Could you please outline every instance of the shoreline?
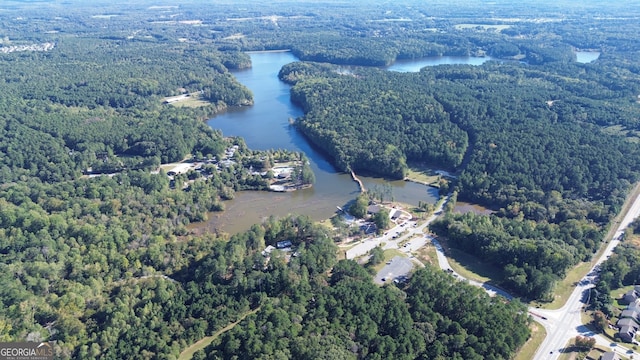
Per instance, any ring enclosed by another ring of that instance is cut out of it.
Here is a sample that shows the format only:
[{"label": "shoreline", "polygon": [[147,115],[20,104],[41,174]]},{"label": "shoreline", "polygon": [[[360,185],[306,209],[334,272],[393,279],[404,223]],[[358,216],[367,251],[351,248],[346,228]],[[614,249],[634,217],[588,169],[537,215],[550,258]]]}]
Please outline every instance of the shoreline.
[{"label": "shoreline", "polygon": [[418,184],[431,187],[437,189],[439,189],[439,186],[434,185],[433,183],[429,183],[415,179],[407,177],[406,177],[402,180],[409,182],[417,183]]},{"label": "shoreline", "polygon": [[244,53],[249,54],[271,53],[277,53],[290,52],[293,50],[289,49],[279,49],[275,50],[259,50],[243,51]]}]

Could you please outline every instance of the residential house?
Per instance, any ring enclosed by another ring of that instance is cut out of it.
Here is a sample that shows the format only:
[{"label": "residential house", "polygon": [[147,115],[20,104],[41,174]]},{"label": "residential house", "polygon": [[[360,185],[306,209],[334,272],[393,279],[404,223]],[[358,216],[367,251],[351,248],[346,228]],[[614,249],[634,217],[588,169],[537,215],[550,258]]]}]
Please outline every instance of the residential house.
[{"label": "residential house", "polygon": [[370,214],[375,214],[381,211],[381,206],[377,204],[373,205],[369,205],[367,208],[367,213]]},{"label": "residential house", "polygon": [[627,310],[631,310],[636,311],[639,315],[640,313],[640,303],[637,301],[632,303],[627,306]]},{"label": "residential house", "polygon": [[621,318],[616,324],[619,328],[618,335],[622,341],[627,342],[633,342],[636,334],[640,327],[640,325],[634,319],[630,318]]},{"label": "residential house", "polygon": [[620,304],[631,304],[635,302],[640,298],[640,294],[634,289],[625,293],[619,301]]},{"label": "residential house", "polygon": [[624,342],[630,343],[634,341],[635,336],[636,332],[633,327],[629,326],[622,326],[619,331],[618,334],[619,338]]},{"label": "residential house", "polygon": [[617,353],[613,352],[606,352],[601,355],[600,360],[621,360],[621,358]]},{"label": "residential house", "polygon": [[270,255],[272,251],[276,249],[274,246],[270,245],[269,245],[262,251],[262,255],[266,257]]},{"label": "residential house", "polygon": [[635,309],[628,308],[624,310],[623,310],[620,316],[620,318],[629,318],[633,319],[637,322],[640,322],[640,313]]}]

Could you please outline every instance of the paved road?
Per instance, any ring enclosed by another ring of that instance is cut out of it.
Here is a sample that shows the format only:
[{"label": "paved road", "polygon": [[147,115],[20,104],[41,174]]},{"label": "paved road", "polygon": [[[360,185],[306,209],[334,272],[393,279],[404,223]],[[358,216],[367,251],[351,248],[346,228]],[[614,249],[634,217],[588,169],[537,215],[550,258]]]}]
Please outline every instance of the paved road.
[{"label": "paved road", "polygon": [[[605,250],[587,276],[582,279],[566,303],[561,309],[553,310],[529,309],[532,313],[542,315],[546,320],[534,315],[534,319],[542,324],[547,331],[547,336],[539,348],[534,358],[538,360],[557,359],[560,355],[562,349],[566,347],[567,343],[578,335],[589,336],[594,336],[598,344],[611,347],[611,342],[601,335],[591,333],[582,324],[580,313],[587,301],[588,291],[593,286],[594,276],[600,264],[606,260],[613,252],[614,248],[619,244],[624,231],[634,219],[640,215],[640,195],[634,201],[617,228],[613,240],[606,246]],[[625,353],[631,349],[625,344],[618,344],[614,346],[618,353]],[[640,353],[634,353],[634,358],[640,358]]]},{"label": "paved road", "polygon": [[[418,249],[427,243],[427,239],[421,239],[424,234],[424,229],[442,213],[444,205],[449,199],[448,195],[434,212],[426,221],[420,224],[414,220],[407,221],[402,225],[397,225],[387,231],[383,235],[373,238],[369,238],[362,241],[358,244],[346,251],[346,259],[352,259],[364,255],[374,248],[384,243],[383,249],[398,249],[407,253]],[[414,236],[419,234],[419,238]]]},{"label": "paved road", "polygon": [[[640,216],[640,195],[634,201],[615,232],[614,239],[606,246],[605,250],[587,276],[581,280],[563,307],[556,310],[549,310],[530,308],[529,312],[533,318],[545,327],[547,336],[536,352],[534,359],[538,360],[557,359],[570,341],[578,335],[594,337],[598,345],[614,348],[618,353],[628,355],[633,354],[634,358],[640,358],[640,353],[634,352],[625,344],[618,344],[612,343],[605,337],[591,332],[582,324],[580,313],[587,302],[589,290],[593,285],[598,266],[603,262],[613,253],[613,249],[620,243],[620,239],[626,228],[636,217]],[[439,266],[459,279],[468,281],[470,284],[482,287],[492,296],[499,295],[512,299],[511,295],[500,289],[487,284],[465,279],[451,269],[441,246],[435,238],[424,235],[424,229],[441,214],[445,201],[440,206],[427,221],[419,225],[413,221],[407,222],[405,226],[397,226],[390,230],[383,236],[365,241],[351,249],[352,257],[347,253],[348,258],[364,255],[375,246],[385,243],[384,249],[396,248],[408,253],[419,248],[430,240],[435,245]],[[380,274],[379,278],[385,277],[384,273],[386,266]],[[403,231],[406,231],[404,235],[392,238]],[[410,239],[416,234],[421,237]],[[400,270],[386,270],[392,273]],[[407,244],[406,247],[399,244]]]}]

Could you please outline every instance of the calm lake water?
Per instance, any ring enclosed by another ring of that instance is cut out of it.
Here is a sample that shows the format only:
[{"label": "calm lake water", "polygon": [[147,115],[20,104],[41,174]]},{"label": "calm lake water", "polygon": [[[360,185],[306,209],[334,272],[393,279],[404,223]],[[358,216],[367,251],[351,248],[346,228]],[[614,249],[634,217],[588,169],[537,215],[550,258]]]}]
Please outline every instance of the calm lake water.
[{"label": "calm lake water", "polygon": [[452,64],[483,65],[482,64],[492,59],[491,57],[473,57],[451,56],[442,56],[438,57],[433,57],[411,60],[399,60],[385,69],[392,71],[405,72],[418,72],[422,67],[430,66]]},{"label": "calm lake water", "polygon": [[598,59],[601,53],[600,52],[588,51],[577,51],[575,52],[576,56],[576,61],[580,63],[589,63]]},{"label": "calm lake water", "polygon": [[[193,224],[191,228],[205,229],[209,231],[219,230],[229,233],[242,232],[270,215],[283,216],[290,214],[301,214],[310,216],[314,220],[328,219],[336,212],[336,206],[343,206],[357,196],[359,189],[349,175],[337,171],[325,156],[310,145],[302,135],[289,125],[289,118],[296,118],[303,115],[302,110],[290,102],[289,85],[279,81],[277,74],[283,65],[299,60],[289,52],[260,52],[251,54],[252,68],[234,72],[238,80],[252,91],[254,96],[254,105],[249,107],[233,109],[208,121],[210,127],[222,130],[224,136],[240,136],[244,138],[249,148],[263,150],[280,148],[304,152],[309,159],[317,180],[313,188],[287,193],[277,193],[248,191],[236,193],[236,199],[225,202],[226,210],[221,213],[211,213],[206,224]],[[434,203],[437,199],[437,189],[410,182],[400,181],[387,181],[383,179],[359,176],[367,188],[391,184],[393,200],[415,205],[420,201]],[[440,57],[399,62],[389,67],[389,70],[406,72],[417,71],[422,67],[443,64],[466,64],[479,65],[490,58],[456,57]]]}]

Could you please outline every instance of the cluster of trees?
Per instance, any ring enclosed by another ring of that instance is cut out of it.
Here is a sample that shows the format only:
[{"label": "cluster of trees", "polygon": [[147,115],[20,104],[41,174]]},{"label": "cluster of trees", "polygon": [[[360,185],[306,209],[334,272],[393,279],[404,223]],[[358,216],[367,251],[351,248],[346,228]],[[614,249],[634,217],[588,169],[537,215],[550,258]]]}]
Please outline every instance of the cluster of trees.
[{"label": "cluster of trees", "polygon": [[[9,341],[27,339],[56,340],[58,353],[64,358],[143,358],[150,354],[176,356],[188,344],[226,325],[244,311],[259,306],[264,297],[277,297],[281,291],[293,291],[298,285],[291,277],[303,268],[307,277],[322,274],[334,264],[336,249],[326,228],[315,225],[306,218],[269,219],[246,233],[229,238],[223,235],[190,236],[184,227],[205,205],[215,207],[220,201],[213,186],[203,186],[194,191],[168,191],[166,176],[138,172],[50,185],[32,181],[27,184],[4,187],[0,195],[0,252],[3,258],[0,297],[0,337]],[[300,255],[287,264],[282,253],[273,254],[267,266],[261,252],[266,245],[291,239]]]},{"label": "cluster of trees", "polygon": [[[115,172],[127,169],[152,169],[161,163],[180,161],[188,154],[218,156],[225,150],[221,134],[200,121],[229,106],[252,103],[252,93],[237,82],[223,65],[220,53],[201,48],[195,49],[179,45],[172,46],[152,44],[146,45],[92,38],[68,37],[57,42],[55,50],[45,53],[11,53],[0,56],[0,63],[4,76],[0,123],[0,182],[11,182],[23,176],[37,177],[46,182],[74,179],[89,169],[94,172]],[[197,108],[177,108],[163,103],[163,98],[183,92],[203,91],[201,98],[209,101],[210,105]],[[246,54],[228,53],[224,57],[244,59]]]},{"label": "cluster of trees", "polygon": [[[455,238],[454,244],[471,251],[460,239],[485,230],[486,246],[504,253],[526,246],[525,257],[509,258],[515,267],[505,268],[510,287],[531,298],[550,298],[553,282],[571,266],[588,258],[599,245],[603,228],[620,208],[631,183],[638,178],[640,146],[615,131],[604,131],[604,126],[621,126],[632,132],[639,125],[640,108],[630,105],[640,91],[640,77],[625,71],[633,80],[612,83],[606,75],[610,65],[583,64],[558,62],[538,66],[491,62],[481,66],[441,66],[424,68],[417,74],[394,73],[375,69],[353,68],[349,70],[315,63],[295,63],[284,66],[279,78],[294,84],[290,97],[306,111],[295,125],[312,141],[332,157],[339,168],[375,172],[394,178],[403,178],[409,161],[426,162],[460,172],[455,188],[459,198],[492,207],[502,220],[486,220],[488,229],[477,229],[477,220],[471,217],[452,218],[437,228],[440,235]],[[528,220],[579,231],[568,237],[560,236],[558,244],[563,250],[551,266],[542,255],[550,236],[518,239],[521,234],[509,235],[520,245],[502,248],[503,220],[525,228]],[[464,225],[470,231],[460,232],[450,221]],[[489,260],[492,251],[475,252]]]},{"label": "cluster of trees", "polygon": [[355,77],[328,71],[323,65],[316,68],[322,75],[304,77],[304,73],[309,71],[310,64],[289,64],[280,71],[280,79],[304,78],[308,81],[298,81],[292,89],[291,99],[305,109],[305,116],[295,124],[306,136],[334,159],[338,167],[344,170],[367,170],[397,178],[403,178],[407,170],[407,160],[425,161],[451,168],[460,165],[468,145],[468,136],[461,128],[448,120],[448,115],[437,101],[426,93],[418,83],[411,84],[413,75],[372,70],[363,70],[368,76]]},{"label": "cluster of trees", "polygon": [[510,358],[529,336],[528,318],[522,304],[516,302],[506,302],[498,298],[491,298],[480,289],[453,280],[448,275],[430,266],[416,272],[402,292],[393,286],[379,287],[369,281],[370,275],[353,261],[341,261],[333,269],[329,284],[312,283],[310,293],[282,297],[263,307],[217,339],[196,358],[231,358],[248,359],[268,357],[297,358],[352,359],[364,358],[383,359],[447,358],[458,359]]},{"label": "cluster of trees", "polygon": [[600,265],[598,280],[595,287],[591,290],[590,299],[590,305],[595,311],[599,311],[609,316],[613,314],[613,300],[610,295],[611,290],[630,285],[636,285],[640,283],[640,249],[635,245],[631,243],[621,243],[614,251],[613,255]]},{"label": "cluster of trees", "polygon": [[599,245],[603,234],[597,226],[574,220],[566,221],[559,225],[553,223],[494,216],[483,216],[471,212],[463,215],[448,214],[441,220],[432,223],[430,229],[438,235],[445,236],[450,245],[476,256],[482,260],[504,270],[503,286],[535,299],[552,300],[555,281],[564,276],[569,268],[581,261],[588,260]]}]

